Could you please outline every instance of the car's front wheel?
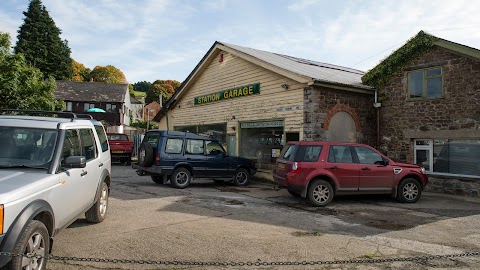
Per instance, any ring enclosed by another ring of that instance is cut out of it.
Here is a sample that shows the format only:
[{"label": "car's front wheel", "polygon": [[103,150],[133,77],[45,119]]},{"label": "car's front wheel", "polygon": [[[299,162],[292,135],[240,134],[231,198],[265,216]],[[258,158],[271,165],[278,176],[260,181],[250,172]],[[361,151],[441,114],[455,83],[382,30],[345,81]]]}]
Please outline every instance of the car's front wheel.
[{"label": "car's front wheel", "polygon": [[177,168],[173,173],[170,178],[171,185],[176,188],[180,188],[181,189],[185,188],[190,184],[192,177],[192,176],[189,170],[185,168]]},{"label": "car's front wheel", "polygon": [[237,186],[243,186],[247,185],[250,179],[250,174],[247,170],[243,168],[239,168],[235,173],[233,180],[233,183]]},{"label": "car's front wheel", "polygon": [[102,182],[102,184],[100,196],[97,201],[85,214],[87,222],[92,223],[98,223],[102,222],[105,218],[107,214],[108,202],[109,192],[108,185],[104,182]]},{"label": "car's front wheel", "polygon": [[309,203],[315,206],[325,206],[329,204],[333,199],[334,193],[333,186],[332,188],[331,184],[324,180],[314,180],[311,184],[308,190],[307,197]]},{"label": "car's front wheel", "polygon": [[40,270],[45,270],[47,261],[46,257],[48,254],[50,246],[49,232],[43,223],[37,220],[33,220],[28,223],[14,248],[13,253],[24,255],[20,256],[12,257],[11,261],[2,269],[9,270],[21,270],[25,269]]},{"label": "car's front wheel", "polygon": [[398,187],[397,196],[397,200],[401,202],[408,203],[413,203],[417,201],[420,197],[422,192],[422,188],[420,184],[416,179],[410,178],[405,178]]}]

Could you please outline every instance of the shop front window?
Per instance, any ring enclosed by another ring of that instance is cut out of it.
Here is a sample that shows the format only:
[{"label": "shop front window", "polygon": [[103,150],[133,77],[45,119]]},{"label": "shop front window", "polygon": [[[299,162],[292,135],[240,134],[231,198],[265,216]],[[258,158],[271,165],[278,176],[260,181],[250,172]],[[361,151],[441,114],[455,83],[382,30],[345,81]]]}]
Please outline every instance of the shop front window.
[{"label": "shop front window", "polygon": [[275,163],[276,159],[280,154],[281,150],[285,144],[284,135],[283,121],[273,121],[271,122],[245,123],[241,123],[240,156],[254,160],[259,163]]}]

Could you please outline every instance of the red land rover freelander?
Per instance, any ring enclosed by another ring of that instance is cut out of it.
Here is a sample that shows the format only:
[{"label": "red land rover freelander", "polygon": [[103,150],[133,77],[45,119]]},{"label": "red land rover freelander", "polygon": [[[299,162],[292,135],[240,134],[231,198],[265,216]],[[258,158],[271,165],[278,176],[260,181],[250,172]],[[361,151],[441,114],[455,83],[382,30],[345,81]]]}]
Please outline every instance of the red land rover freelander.
[{"label": "red land rover freelander", "polygon": [[412,203],[417,201],[428,182],[428,177],[423,168],[417,165],[394,162],[373,148],[367,145],[351,143],[319,142],[304,141],[300,142],[289,142],[283,149],[276,163],[273,173],[274,180],[280,187],[284,187],[294,196],[306,198],[314,206],[324,206],[330,203],[335,195],[348,194],[392,194],[398,201]]}]

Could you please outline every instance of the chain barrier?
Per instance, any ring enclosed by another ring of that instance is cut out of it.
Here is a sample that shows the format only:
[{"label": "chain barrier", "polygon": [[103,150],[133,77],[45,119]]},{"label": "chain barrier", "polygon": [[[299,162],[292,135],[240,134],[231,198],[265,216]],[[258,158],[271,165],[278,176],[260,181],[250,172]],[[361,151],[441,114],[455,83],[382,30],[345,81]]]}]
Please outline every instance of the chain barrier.
[{"label": "chain barrier", "polygon": [[377,259],[355,259],[345,260],[323,261],[308,261],[294,262],[290,261],[264,262],[259,261],[255,262],[224,262],[208,261],[204,262],[198,261],[174,261],[152,260],[120,259],[96,258],[67,257],[59,256],[52,256],[52,255],[43,257],[39,255],[28,254],[26,255],[17,254],[6,252],[0,252],[0,256],[18,257],[23,256],[29,258],[36,258],[38,259],[45,258],[49,260],[61,261],[90,262],[104,263],[127,264],[167,265],[184,266],[280,266],[325,265],[365,264],[372,264],[398,262],[424,262],[430,260],[449,259],[467,257],[480,256],[480,252],[469,252],[457,254],[439,255],[431,255],[408,257],[389,258]]}]

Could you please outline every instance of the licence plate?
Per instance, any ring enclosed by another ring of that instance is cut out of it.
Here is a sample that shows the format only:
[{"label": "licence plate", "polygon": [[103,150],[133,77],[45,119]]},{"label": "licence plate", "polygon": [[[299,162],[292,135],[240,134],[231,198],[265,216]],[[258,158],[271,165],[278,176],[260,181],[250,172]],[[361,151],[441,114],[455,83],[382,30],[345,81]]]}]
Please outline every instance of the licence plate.
[{"label": "licence plate", "polygon": [[123,151],[121,150],[113,150],[112,153],[123,153]]},{"label": "licence plate", "polygon": [[279,163],[278,165],[278,169],[284,169],[285,168],[285,164],[283,163]]}]

